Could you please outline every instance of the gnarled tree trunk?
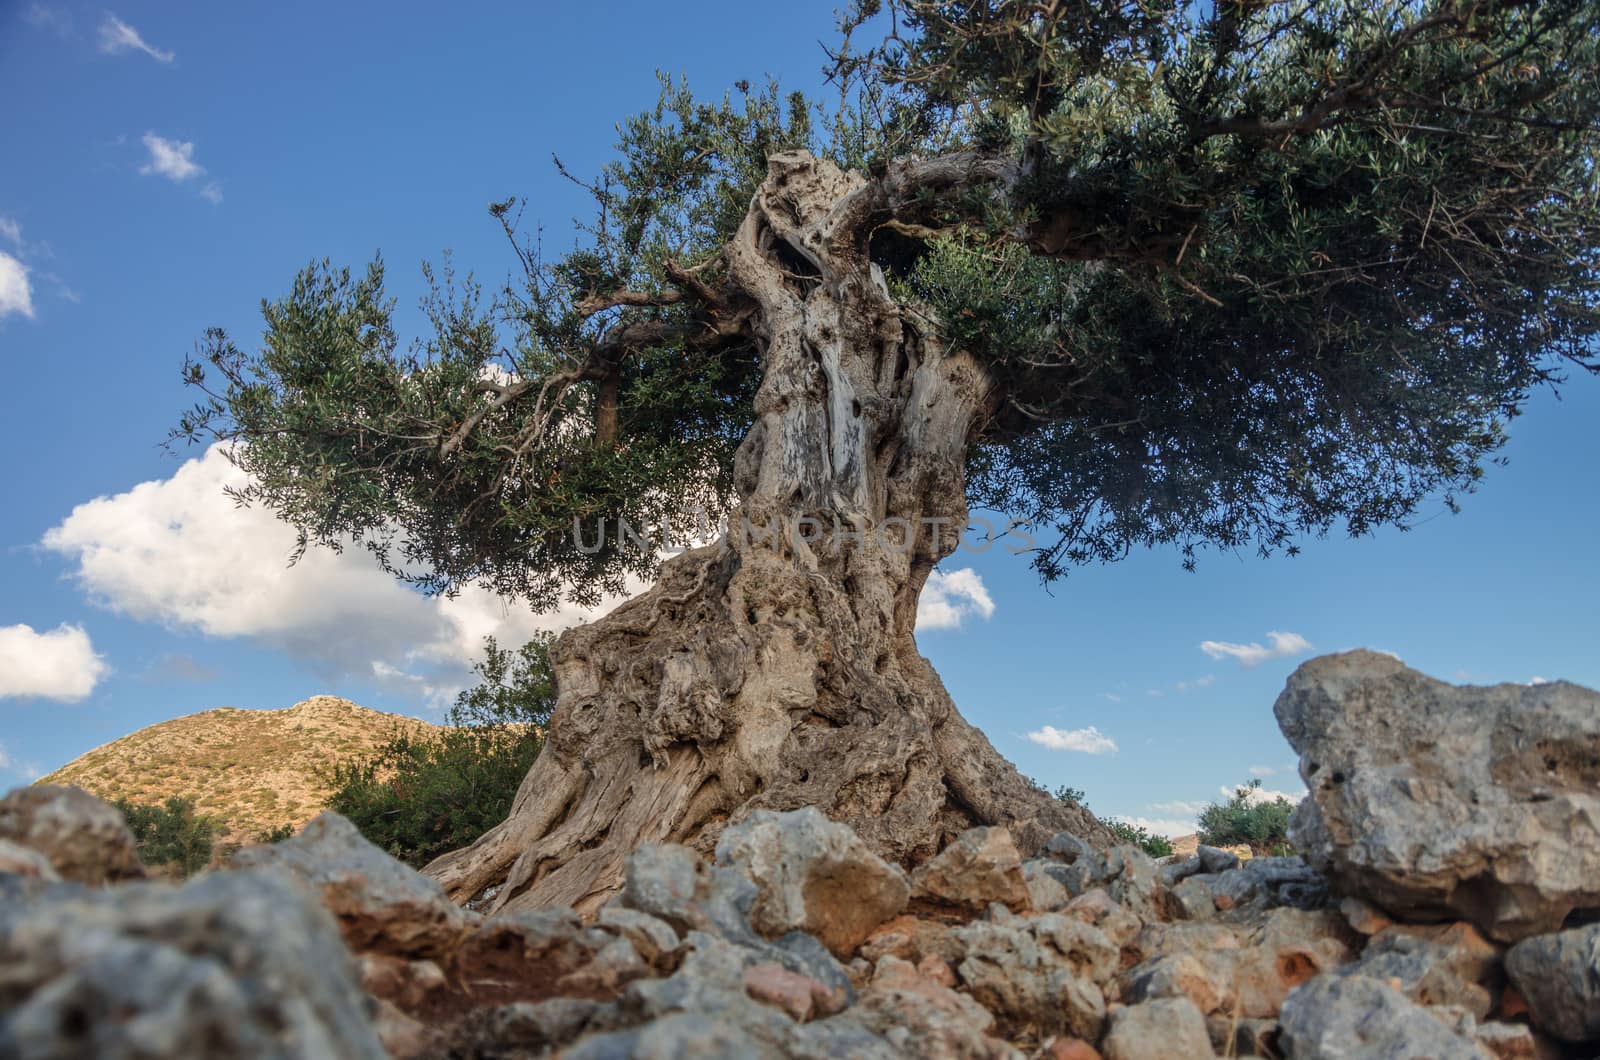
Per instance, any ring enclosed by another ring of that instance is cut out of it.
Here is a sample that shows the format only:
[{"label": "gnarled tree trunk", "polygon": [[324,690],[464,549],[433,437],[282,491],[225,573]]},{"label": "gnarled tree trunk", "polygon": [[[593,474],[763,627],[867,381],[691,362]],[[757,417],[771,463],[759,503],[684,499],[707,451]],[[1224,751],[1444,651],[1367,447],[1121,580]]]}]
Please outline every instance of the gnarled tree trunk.
[{"label": "gnarled tree trunk", "polygon": [[590,912],[620,887],[625,859],[639,844],[674,840],[709,852],[724,825],[753,809],[813,806],[850,825],[884,856],[908,864],[936,852],[951,835],[977,824],[1010,823],[1028,846],[1059,830],[1104,836],[1093,816],[1037,791],[962,717],[912,638],[919,593],[935,564],[954,550],[966,525],[964,462],[971,435],[988,411],[989,387],[983,367],[965,352],[945,350],[928,324],[895,300],[867,253],[871,226],[894,187],[803,154],[778,155],[728,253],[732,280],[754,304],[766,367],[756,402],[757,420],[736,459],[740,506],[720,541],[667,561],[658,586],[559,640],[554,655],[559,694],[546,748],[521,786],[509,819],[476,842],[427,866],[458,901],[497,885],[495,908],[565,904]]}]

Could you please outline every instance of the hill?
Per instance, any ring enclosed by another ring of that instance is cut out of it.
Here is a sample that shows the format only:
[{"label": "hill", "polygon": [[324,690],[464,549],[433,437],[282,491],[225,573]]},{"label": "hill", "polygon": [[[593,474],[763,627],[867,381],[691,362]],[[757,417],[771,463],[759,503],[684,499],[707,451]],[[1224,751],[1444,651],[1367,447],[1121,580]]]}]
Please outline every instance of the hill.
[{"label": "hill", "polygon": [[397,730],[417,733],[434,731],[437,727],[418,719],[371,710],[340,698],[320,694],[286,709],[266,710],[222,708],[200,712],[150,726],[87,752],[38,781],[42,784],[75,785],[110,801],[121,797],[137,803],[157,803],[172,795],[194,796],[198,811],[219,819],[223,838],[241,840],[286,823],[299,826],[320,812],[330,792],[322,777],[334,763],[371,752]]}]

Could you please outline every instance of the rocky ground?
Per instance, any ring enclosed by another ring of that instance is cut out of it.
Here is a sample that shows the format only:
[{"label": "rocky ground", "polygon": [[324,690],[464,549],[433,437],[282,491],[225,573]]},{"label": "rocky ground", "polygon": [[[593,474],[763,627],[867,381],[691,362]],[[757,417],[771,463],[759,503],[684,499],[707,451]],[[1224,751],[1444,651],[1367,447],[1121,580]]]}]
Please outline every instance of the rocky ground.
[{"label": "rocky ground", "polygon": [[0,1057],[505,1057],[1101,1058],[1284,1057],[1483,1058],[1594,1057],[1600,1049],[1600,787],[1600,695],[1568,684],[1453,689],[1373,653],[1315,659],[1295,673],[1275,709],[1310,790],[1290,829],[1301,858],[1238,859],[1209,847],[1159,865],[1131,847],[1102,852],[1065,833],[1026,859],[1004,829],[975,829],[909,873],[879,858],[849,829],[811,811],[757,814],[725,830],[710,863],[683,846],[646,846],[631,857],[623,890],[588,923],[560,908],[486,917],[450,904],[436,884],[378,851],[341,818],[326,813],[285,844],[242,850],[231,867],[178,885],[143,881],[131,841],[110,807],[70,788],[26,788],[0,801]]}]

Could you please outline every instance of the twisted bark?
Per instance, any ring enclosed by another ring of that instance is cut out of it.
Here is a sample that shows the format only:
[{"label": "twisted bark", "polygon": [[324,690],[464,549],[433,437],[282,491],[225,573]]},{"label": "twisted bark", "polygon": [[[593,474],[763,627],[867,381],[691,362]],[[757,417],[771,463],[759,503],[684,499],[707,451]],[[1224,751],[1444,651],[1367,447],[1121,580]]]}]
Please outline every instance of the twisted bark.
[{"label": "twisted bark", "polygon": [[867,252],[872,226],[904,191],[904,173],[871,179],[802,153],[778,155],[727,253],[732,283],[752,302],[765,365],[753,426],[736,459],[739,506],[718,542],[667,561],[657,586],[592,624],[566,633],[553,652],[560,692],[546,748],[524,781],[508,819],[471,846],[438,859],[426,868],[460,901],[496,886],[494,908],[565,904],[592,911],[621,886],[624,860],[642,842],[679,841],[709,852],[724,825],[755,809],[814,806],[853,826],[880,854],[908,865],[933,853],[957,832],[977,824],[1011,823],[1025,847],[1063,829],[1101,839],[1105,831],[1089,814],[1040,793],[963,720],[912,636],[919,593],[936,563],[955,549],[967,520],[963,467],[972,433],[990,410],[989,379],[974,357],[943,348],[931,326],[896,301]]}]

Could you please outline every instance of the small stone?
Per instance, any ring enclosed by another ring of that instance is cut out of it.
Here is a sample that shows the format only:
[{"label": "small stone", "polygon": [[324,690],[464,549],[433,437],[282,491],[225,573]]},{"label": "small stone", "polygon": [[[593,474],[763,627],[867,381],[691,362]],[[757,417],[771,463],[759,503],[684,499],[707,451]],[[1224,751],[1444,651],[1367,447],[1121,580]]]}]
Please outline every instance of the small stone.
[{"label": "small stone", "polygon": [[1373,936],[1393,924],[1393,920],[1368,903],[1354,897],[1347,896],[1340,901],[1339,909],[1352,929],[1364,936]]},{"label": "small stone", "polygon": [[754,999],[775,1005],[785,1011],[796,1021],[803,1022],[811,1018],[817,989],[826,992],[826,987],[807,977],[790,971],[777,964],[762,962],[748,966],[744,972],[744,991]]},{"label": "small stone", "polygon": [[1106,1060],[1174,1060],[1179,1057],[1191,1060],[1215,1057],[1204,1017],[1193,1003],[1183,998],[1166,998],[1123,1007],[1111,1015],[1110,1028],[1101,1046]]},{"label": "small stone", "polygon": [[942,958],[935,954],[927,954],[916,965],[918,973],[942,986],[953,988],[957,983],[956,975],[949,963]]},{"label": "small stone", "polygon": [[1045,1056],[1050,1060],[1103,1060],[1102,1054],[1089,1043],[1079,1038],[1064,1038],[1058,1037],[1050,1040],[1045,1049]]},{"label": "small stone", "polygon": [[1542,1039],[1528,1025],[1518,1023],[1488,1022],[1477,1026],[1475,1032],[1477,1043],[1498,1060],[1554,1060],[1560,1053],[1550,1042]]},{"label": "small stone", "polygon": [[978,913],[996,901],[1015,912],[1030,908],[1030,894],[1022,869],[1021,857],[1009,831],[1002,827],[973,828],[961,834],[942,851],[917,869],[912,877],[913,897]]},{"label": "small stone", "polygon": [[1526,939],[1511,947],[1505,958],[1506,973],[1526,1003],[1535,1025],[1555,1037],[1571,1042],[1600,1041],[1600,922],[1565,931]]}]

